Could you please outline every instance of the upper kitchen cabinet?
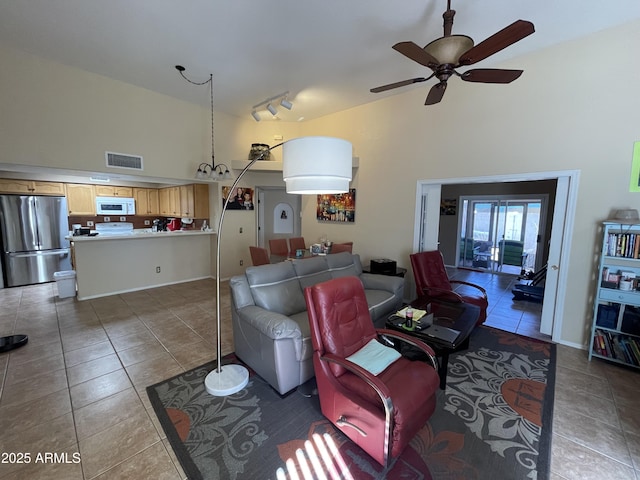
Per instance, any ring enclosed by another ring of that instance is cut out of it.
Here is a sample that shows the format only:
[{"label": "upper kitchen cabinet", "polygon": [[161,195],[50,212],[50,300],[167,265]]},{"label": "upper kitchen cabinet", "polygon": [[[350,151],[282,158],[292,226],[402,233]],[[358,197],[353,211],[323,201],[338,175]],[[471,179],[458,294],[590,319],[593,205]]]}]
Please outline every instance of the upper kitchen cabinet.
[{"label": "upper kitchen cabinet", "polygon": [[179,216],[181,211],[180,204],[180,196],[179,187],[167,187],[159,189],[159,202],[160,214],[164,216]]},{"label": "upper kitchen cabinet", "polygon": [[180,187],[181,208],[183,217],[187,217],[201,219],[209,219],[209,188],[207,184],[193,184]]},{"label": "upper kitchen cabinet", "polygon": [[209,189],[207,184],[191,184],[177,187],[169,187],[159,189],[159,194],[160,214],[166,216],[176,216],[200,219],[209,219]]},{"label": "upper kitchen cabinet", "polygon": [[59,182],[35,181],[31,180],[9,179],[0,179],[0,193],[38,195],[65,195],[65,191],[64,184]]},{"label": "upper kitchen cabinet", "polygon": [[132,187],[104,185],[95,185],[95,192],[96,196],[103,196],[122,197],[133,198],[133,189]]},{"label": "upper kitchen cabinet", "polygon": [[159,198],[159,194],[158,189],[142,188],[133,188],[133,198],[135,198],[136,204],[136,215],[160,215]]},{"label": "upper kitchen cabinet", "polygon": [[66,193],[69,215],[96,215],[96,204],[95,200],[96,194],[94,185],[78,184],[66,184]]}]

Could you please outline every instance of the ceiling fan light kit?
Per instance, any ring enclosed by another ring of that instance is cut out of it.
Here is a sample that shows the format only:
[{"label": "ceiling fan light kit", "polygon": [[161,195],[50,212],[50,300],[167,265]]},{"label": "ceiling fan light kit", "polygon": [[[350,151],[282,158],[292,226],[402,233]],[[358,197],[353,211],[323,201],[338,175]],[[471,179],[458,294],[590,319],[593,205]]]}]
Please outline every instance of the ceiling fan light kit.
[{"label": "ceiling fan light kit", "polygon": [[432,74],[426,77],[418,77],[373,88],[369,92],[378,93],[416,83],[423,82],[435,77],[440,81],[431,88],[425,101],[425,105],[432,105],[441,101],[447,86],[447,80],[453,75],[460,77],[463,81],[502,84],[509,83],[520,77],[522,70],[493,69],[472,69],[460,74],[455,68],[474,64],[521,40],[535,31],[534,26],[530,21],[518,20],[474,46],[473,39],[465,35],[451,35],[455,11],[450,8],[451,1],[447,0],[447,10],[443,13],[444,25],[444,35],[428,44],[423,49],[412,41],[401,42],[394,45],[393,49],[404,55],[408,58],[432,70]]},{"label": "ceiling fan light kit", "polygon": [[466,52],[474,46],[473,40],[469,37],[465,35],[454,35],[447,37],[442,37],[433,41],[424,47],[424,51],[431,55],[441,64],[455,64],[462,54]]}]

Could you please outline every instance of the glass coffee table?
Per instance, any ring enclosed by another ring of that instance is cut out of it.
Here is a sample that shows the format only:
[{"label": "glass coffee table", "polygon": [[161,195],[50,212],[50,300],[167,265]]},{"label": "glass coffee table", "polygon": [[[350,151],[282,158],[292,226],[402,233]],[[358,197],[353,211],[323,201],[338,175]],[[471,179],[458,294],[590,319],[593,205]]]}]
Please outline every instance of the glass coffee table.
[{"label": "glass coffee table", "polygon": [[440,388],[444,390],[446,386],[446,378],[449,358],[449,354],[468,348],[469,336],[475,327],[480,314],[480,307],[467,303],[453,303],[423,298],[419,298],[410,303],[412,307],[416,309],[427,310],[427,304],[431,303],[431,311],[434,315],[432,326],[422,326],[419,321],[413,330],[404,327],[405,319],[397,314],[393,314],[387,319],[386,328],[402,332],[417,337],[433,349],[438,359],[439,366],[438,371],[440,378]]}]

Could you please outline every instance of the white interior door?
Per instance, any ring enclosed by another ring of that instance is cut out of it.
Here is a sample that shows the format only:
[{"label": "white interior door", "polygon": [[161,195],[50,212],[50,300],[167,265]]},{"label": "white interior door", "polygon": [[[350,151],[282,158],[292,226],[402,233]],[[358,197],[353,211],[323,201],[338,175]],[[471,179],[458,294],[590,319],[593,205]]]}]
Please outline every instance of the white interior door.
[{"label": "white interior door", "polygon": [[278,238],[288,238],[301,236],[301,221],[300,217],[301,207],[301,195],[287,194],[285,188],[275,187],[257,187],[258,206],[257,223],[257,245],[263,247],[268,248],[268,243],[269,239]]},{"label": "white interior door", "polygon": [[416,219],[414,224],[419,227],[414,230],[414,244],[413,251],[416,252],[438,250],[439,224],[441,189],[441,183],[419,183],[417,190],[417,198]]},{"label": "white interior door", "polygon": [[[543,305],[541,319],[541,333],[553,336],[554,325],[559,324],[560,314],[557,310],[558,303],[558,298],[564,298],[564,294],[566,281],[562,282],[562,288],[559,290],[559,283],[561,260],[563,249],[563,236],[565,235],[570,181],[570,177],[559,177],[557,183],[555,208],[553,214],[547,269],[545,280],[545,290],[543,300]],[[563,275],[566,277],[566,270]]]}]

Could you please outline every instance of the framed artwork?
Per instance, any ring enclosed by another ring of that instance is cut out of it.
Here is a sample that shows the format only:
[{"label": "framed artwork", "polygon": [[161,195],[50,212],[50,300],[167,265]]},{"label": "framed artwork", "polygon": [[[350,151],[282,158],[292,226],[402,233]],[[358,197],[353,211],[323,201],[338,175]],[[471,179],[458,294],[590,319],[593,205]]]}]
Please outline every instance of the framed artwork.
[{"label": "framed artwork", "polygon": [[[252,188],[242,187],[236,187],[234,194],[230,199],[227,208],[229,210],[254,210],[254,200],[253,202],[254,191]],[[222,203],[223,207],[230,190],[231,186],[222,186]]]},{"label": "framed artwork", "polygon": [[440,215],[456,215],[457,205],[457,199],[441,199]]},{"label": "framed artwork", "polygon": [[325,222],[351,223],[355,221],[356,190],[351,188],[349,192],[341,194],[321,194],[317,195],[317,210],[316,215],[318,221]]},{"label": "framed artwork", "polygon": [[632,164],[629,192],[640,192],[640,142],[635,142],[634,144]]}]

